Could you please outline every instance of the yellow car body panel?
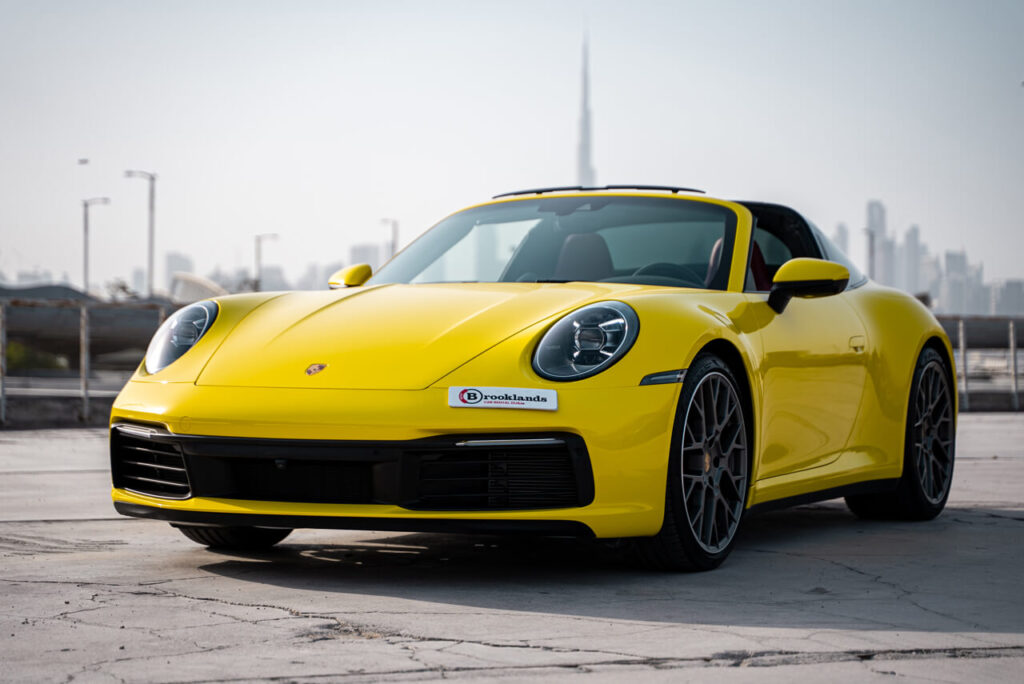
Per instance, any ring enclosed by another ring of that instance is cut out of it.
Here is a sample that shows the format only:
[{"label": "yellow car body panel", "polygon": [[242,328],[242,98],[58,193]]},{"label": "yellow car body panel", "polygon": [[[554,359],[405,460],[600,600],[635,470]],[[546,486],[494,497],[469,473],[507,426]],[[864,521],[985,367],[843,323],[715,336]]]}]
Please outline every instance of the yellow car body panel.
[{"label": "yellow car body panel", "polygon": [[[755,482],[751,500],[752,505],[780,499],[796,498],[808,493],[836,488],[865,480],[898,478],[902,472],[905,428],[914,364],[926,343],[938,343],[944,351],[954,378],[952,349],[948,338],[932,314],[916,300],[896,290],[869,283],[837,296],[847,300],[863,321],[867,312],[876,323],[865,329],[862,352],[851,349],[844,354],[861,356],[866,379],[857,408],[857,415],[843,449],[833,457],[813,468],[802,469],[767,478],[760,478]],[[841,401],[837,392],[827,401],[832,404]],[[818,302],[834,301],[831,297]]]},{"label": "yellow car body panel", "polygon": [[[557,419],[539,411],[507,411],[452,409],[447,406],[445,388],[410,391],[321,390],[313,396],[303,390],[277,390],[246,388],[196,388],[172,403],[179,409],[161,416],[126,409],[132,403],[149,404],[154,387],[125,388],[126,408],[118,412],[115,421],[164,425],[171,433],[282,439],[373,440],[410,440],[441,434],[478,434],[494,432],[496,424],[503,433],[550,431],[585,433],[590,444],[608,444],[604,449],[589,448],[597,495],[586,508],[489,512],[412,511],[393,506],[338,504],[279,504],[272,510],[293,515],[318,515],[397,518],[423,517],[465,519],[573,520],[584,523],[598,535],[612,537],[655,533],[661,524],[663,500],[645,493],[664,480],[664,454],[668,449],[671,424],[666,418],[674,408],[678,384],[610,390],[577,390],[560,393]],[[200,498],[177,501],[145,496],[114,488],[114,501],[210,512],[229,512],[225,506],[240,505],[252,512],[272,513],[262,502],[237,502],[233,504]],[[648,425],[635,426],[635,414],[621,411],[622,400],[649,406]],[[413,416],[416,424],[432,426],[430,430],[410,425]]]},{"label": "yellow car body panel", "polygon": [[[666,478],[681,384],[640,385],[652,373],[685,369],[709,345],[738,359],[747,388],[754,433],[748,507],[801,497],[860,482],[898,478],[902,470],[904,429],[915,361],[926,343],[939,344],[953,368],[949,341],[930,312],[907,295],[869,283],[826,298],[794,298],[780,315],[769,307],[767,293],[745,292],[753,221],[749,209],[735,202],[686,196],[679,201],[714,203],[736,212],[735,238],[726,291],[601,282],[392,284],[303,293],[258,293],[217,298],[219,313],[208,332],[180,359],[152,375],[140,367],[115,401],[110,423],[155,426],[172,435],[278,440],[397,441],[455,435],[569,433],[584,440],[593,474],[593,500],[585,506],[540,510],[413,510],[395,505],[305,503],[200,497],[172,499],[114,487],[113,501],[166,512],[407,520],[573,521],[584,525],[600,538],[657,534],[664,518]],[[587,304],[610,300],[625,302],[637,312],[641,331],[630,351],[607,370],[571,383],[540,378],[531,365],[535,348],[547,329],[567,313]],[[557,391],[558,411],[453,408],[447,401],[449,387],[507,387]],[[620,196],[625,193],[577,193],[573,195]],[[664,194],[628,193],[632,196],[665,198]]]}]

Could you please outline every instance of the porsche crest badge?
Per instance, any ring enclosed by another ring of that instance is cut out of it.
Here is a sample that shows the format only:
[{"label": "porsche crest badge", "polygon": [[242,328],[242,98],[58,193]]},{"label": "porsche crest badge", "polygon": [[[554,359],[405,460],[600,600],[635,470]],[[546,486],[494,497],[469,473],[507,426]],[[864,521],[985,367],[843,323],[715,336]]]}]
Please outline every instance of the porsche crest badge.
[{"label": "porsche crest badge", "polygon": [[328,364],[318,363],[316,364],[312,364],[305,370],[305,374],[308,376],[314,375],[324,370]]}]

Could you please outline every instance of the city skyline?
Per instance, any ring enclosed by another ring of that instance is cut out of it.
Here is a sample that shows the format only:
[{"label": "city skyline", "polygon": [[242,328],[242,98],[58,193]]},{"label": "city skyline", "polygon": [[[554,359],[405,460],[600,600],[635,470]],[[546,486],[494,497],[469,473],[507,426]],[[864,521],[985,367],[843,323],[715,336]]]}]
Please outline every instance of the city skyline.
[{"label": "city skyline", "polygon": [[[912,224],[900,235],[899,231],[888,227],[886,204],[874,198],[866,203],[866,253],[864,259],[866,274],[877,283],[903,290],[925,300],[936,313],[979,315],[1024,315],[1024,278],[1003,278],[988,282],[984,278],[984,263],[971,263],[966,248],[941,250],[933,255],[924,239],[919,225]],[[832,239],[848,254],[849,230],[845,222],[838,223]]]},{"label": "city skyline", "polygon": [[[144,168],[159,174],[156,283],[164,283],[163,259],[168,252],[190,253],[198,273],[243,268],[252,263],[252,235],[280,233],[264,252],[264,263],[280,266],[292,282],[304,275],[310,251],[345,260],[352,245],[390,239],[381,217],[401,220],[403,245],[452,210],[513,188],[571,184],[580,177],[583,114],[591,129],[586,150],[602,181],[695,185],[720,196],[776,201],[792,206],[821,226],[850,225],[848,252],[860,264],[865,250],[859,217],[868,198],[884,199],[892,226],[918,225],[940,252],[966,247],[993,280],[1020,277],[1016,254],[1024,250],[1024,232],[1017,227],[1014,198],[1024,176],[1024,90],[1020,86],[1024,6],[992,1],[981,14],[964,2],[774,3],[769,7],[737,3],[649,3],[623,8],[608,2],[501,6],[478,12],[468,3],[438,2],[427,11],[405,2],[367,9],[314,1],[248,7],[182,2],[172,8],[114,1],[38,5],[1,0],[7,20],[0,32],[0,83],[5,89],[0,171],[0,268],[12,281],[18,271],[45,270],[81,281],[80,200],[109,195],[114,202],[93,211],[91,247],[95,282],[131,281],[146,255],[146,196],[137,182],[123,179],[125,169]],[[590,37],[582,70],[580,41]],[[545,22],[535,22],[530,8],[544,11]]]}]

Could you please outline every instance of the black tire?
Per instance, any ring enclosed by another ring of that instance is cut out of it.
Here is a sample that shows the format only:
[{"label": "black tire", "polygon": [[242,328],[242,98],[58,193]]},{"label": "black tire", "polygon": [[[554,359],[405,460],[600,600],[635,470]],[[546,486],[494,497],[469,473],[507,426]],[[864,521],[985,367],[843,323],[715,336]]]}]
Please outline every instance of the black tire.
[{"label": "black tire", "polygon": [[[718,567],[731,552],[743,515],[749,491],[751,428],[747,399],[729,366],[717,356],[701,353],[688,368],[677,409],[666,486],[665,514],[661,530],[653,537],[635,539],[636,554],[644,564],[655,569],[681,571],[706,571]],[[710,399],[714,409],[712,430],[708,431],[708,418],[700,407],[707,407]],[[710,502],[711,516],[706,515]]]},{"label": "black tire", "polygon": [[949,367],[942,356],[931,347],[922,351],[915,367],[908,408],[902,473],[896,491],[887,493],[847,496],[846,502],[851,511],[859,517],[866,519],[913,520],[920,521],[933,519],[943,510],[949,495],[955,459],[955,437],[956,423]]},{"label": "black tire", "polygon": [[222,527],[179,525],[173,525],[192,541],[211,548],[218,549],[244,551],[253,551],[264,550],[273,546],[288,536],[293,531],[289,529],[250,527]]}]

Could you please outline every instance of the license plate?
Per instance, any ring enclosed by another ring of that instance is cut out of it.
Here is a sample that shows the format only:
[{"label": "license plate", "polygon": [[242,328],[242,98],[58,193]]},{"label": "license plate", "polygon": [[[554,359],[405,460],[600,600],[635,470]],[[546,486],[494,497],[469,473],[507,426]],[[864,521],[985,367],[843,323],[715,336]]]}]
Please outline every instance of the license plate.
[{"label": "license plate", "polygon": [[458,408],[494,408],[544,410],[552,411],[557,410],[558,397],[556,390],[497,387],[464,387],[450,387],[448,394],[448,406]]}]

